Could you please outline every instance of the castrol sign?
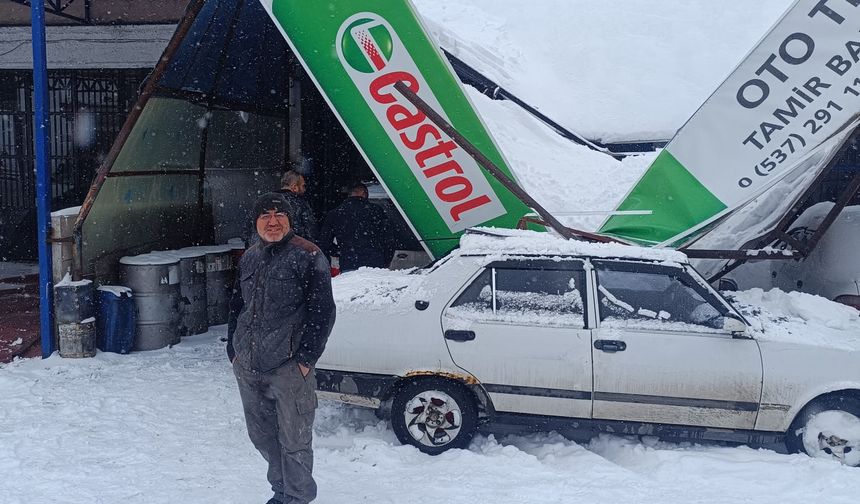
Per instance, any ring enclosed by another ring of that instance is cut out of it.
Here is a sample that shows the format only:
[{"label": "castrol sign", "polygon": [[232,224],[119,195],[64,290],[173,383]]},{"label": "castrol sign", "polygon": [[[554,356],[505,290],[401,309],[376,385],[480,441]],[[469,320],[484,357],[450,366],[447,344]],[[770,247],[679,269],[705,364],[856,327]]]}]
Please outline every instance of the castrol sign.
[{"label": "castrol sign", "polygon": [[476,162],[462,149],[393,88],[394,84],[401,81],[450,122],[439,102],[391,25],[377,14],[360,12],[343,22],[337,35],[337,53],[344,68],[416,179],[452,233],[480,224],[507,213]]},{"label": "castrol sign", "polygon": [[394,86],[401,81],[433,108],[511,178],[516,179],[437,45],[431,41],[408,0],[357,0],[321,3],[315,0],[260,0],[281,33],[365,160],[425,248],[432,256],[439,257],[458,245],[460,233],[467,228],[479,225],[512,228],[529,209],[478,165],[467,153],[400,94]]}]

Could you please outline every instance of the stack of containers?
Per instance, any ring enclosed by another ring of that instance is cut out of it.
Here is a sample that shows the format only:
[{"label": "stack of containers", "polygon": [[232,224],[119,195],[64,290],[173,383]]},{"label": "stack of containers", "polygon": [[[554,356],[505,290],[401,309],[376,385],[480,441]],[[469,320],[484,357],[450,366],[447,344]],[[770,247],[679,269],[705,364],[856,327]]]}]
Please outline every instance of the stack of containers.
[{"label": "stack of containers", "polygon": [[154,350],[178,343],[180,339],[180,272],[179,259],[169,254],[150,253],[137,256],[127,256],[120,259],[120,275],[121,283],[131,288],[134,294],[137,318],[134,350]]},{"label": "stack of containers", "polygon": [[66,274],[62,281],[54,285],[54,311],[58,334],[58,348],[60,356],[66,358],[74,358],[93,357],[96,352],[96,338],[93,299],[93,284],[90,280],[72,281],[70,275]]}]

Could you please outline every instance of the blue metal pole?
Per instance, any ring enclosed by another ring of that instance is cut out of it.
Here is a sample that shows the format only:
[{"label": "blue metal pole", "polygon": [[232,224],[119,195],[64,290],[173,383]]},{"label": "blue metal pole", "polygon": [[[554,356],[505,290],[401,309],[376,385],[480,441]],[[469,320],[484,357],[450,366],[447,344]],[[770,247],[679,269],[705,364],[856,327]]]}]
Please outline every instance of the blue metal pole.
[{"label": "blue metal pole", "polygon": [[40,293],[40,327],[42,358],[48,358],[54,351],[53,326],[53,297],[51,249],[48,241],[50,234],[51,175],[49,163],[50,143],[50,131],[47,68],[44,0],[31,0],[31,16],[33,59],[34,103],[34,123],[36,187]]}]

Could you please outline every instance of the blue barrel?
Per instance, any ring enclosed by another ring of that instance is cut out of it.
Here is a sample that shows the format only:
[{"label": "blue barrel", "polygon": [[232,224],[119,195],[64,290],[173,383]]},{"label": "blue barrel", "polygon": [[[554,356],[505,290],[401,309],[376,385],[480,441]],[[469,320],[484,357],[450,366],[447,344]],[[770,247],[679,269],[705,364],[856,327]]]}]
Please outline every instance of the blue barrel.
[{"label": "blue barrel", "polygon": [[125,354],[131,351],[133,347],[136,328],[136,311],[131,288],[119,286],[100,286],[97,290],[97,303],[96,326],[97,346],[101,351]]}]

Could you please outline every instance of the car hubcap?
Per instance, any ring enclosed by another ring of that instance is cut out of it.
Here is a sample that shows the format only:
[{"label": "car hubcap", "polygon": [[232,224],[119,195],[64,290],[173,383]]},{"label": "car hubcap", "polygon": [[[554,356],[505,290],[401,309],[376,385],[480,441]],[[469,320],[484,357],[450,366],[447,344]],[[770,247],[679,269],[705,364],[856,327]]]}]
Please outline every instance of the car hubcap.
[{"label": "car hubcap", "polygon": [[453,398],[441,391],[426,391],[417,395],[407,402],[404,409],[404,415],[408,431],[413,438],[424,446],[437,447],[445,445],[457,437],[462,425],[462,415],[459,406]]},{"label": "car hubcap", "polygon": [[860,418],[844,411],[832,410],[820,413],[811,418],[806,427],[803,436],[803,440],[807,453],[817,457],[830,458],[838,460],[844,464],[852,466],[860,465]]}]

